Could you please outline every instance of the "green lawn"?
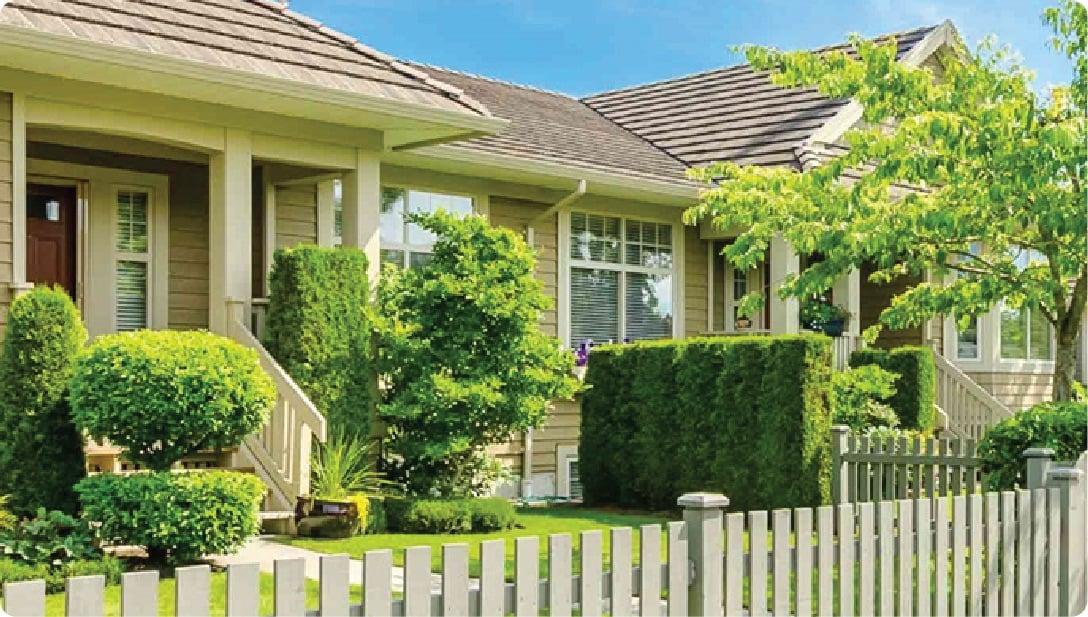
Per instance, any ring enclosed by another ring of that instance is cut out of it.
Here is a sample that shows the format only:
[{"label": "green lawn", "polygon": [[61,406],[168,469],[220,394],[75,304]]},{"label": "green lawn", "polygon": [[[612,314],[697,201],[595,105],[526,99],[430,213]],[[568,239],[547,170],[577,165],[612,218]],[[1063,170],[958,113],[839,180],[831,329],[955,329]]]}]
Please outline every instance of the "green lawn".
[{"label": "green lawn", "polygon": [[328,554],[346,553],[353,558],[361,558],[366,551],[380,549],[394,549],[394,564],[403,565],[403,553],[400,549],[417,546],[430,546],[432,550],[432,571],[441,572],[441,545],[449,543],[468,543],[470,548],[470,574],[477,577],[480,572],[479,545],[482,541],[501,539],[506,540],[506,576],[512,580],[514,564],[514,537],[540,536],[540,559],[542,577],[547,575],[547,538],[550,534],[571,533],[575,559],[574,568],[578,571],[578,533],[589,530],[603,530],[605,565],[610,548],[609,529],[615,527],[633,527],[633,560],[638,561],[638,526],[645,524],[663,524],[662,550],[665,551],[665,524],[669,518],[662,514],[621,512],[591,509],[569,506],[526,508],[518,511],[519,528],[500,532],[444,535],[410,534],[385,534],[363,535],[345,539],[279,538],[284,543]]},{"label": "green lawn", "polygon": [[[210,616],[225,616],[226,575],[222,573],[212,573],[211,580]],[[171,578],[159,580],[159,616],[174,616],[175,598],[175,581]],[[260,581],[261,607],[261,615],[269,615],[273,613],[273,602],[274,580],[271,574],[262,573]],[[105,591],[104,617],[115,617],[120,615],[121,586],[108,586]],[[49,594],[46,598],[45,615],[65,615],[64,593]],[[319,602],[319,589],[317,581],[306,580],[307,608],[317,610]],[[362,602],[360,587],[354,584],[351,588],[351,601],[354,605]]]}]

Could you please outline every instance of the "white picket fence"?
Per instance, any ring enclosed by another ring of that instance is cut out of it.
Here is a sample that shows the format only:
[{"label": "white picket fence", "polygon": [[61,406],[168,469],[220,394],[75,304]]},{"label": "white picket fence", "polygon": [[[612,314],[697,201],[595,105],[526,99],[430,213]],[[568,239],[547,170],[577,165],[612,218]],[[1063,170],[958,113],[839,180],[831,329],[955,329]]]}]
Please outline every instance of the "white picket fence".
[{"label": "white picket fence", "polygon": [[[322,557],[319,610],[307,610],[303,560],[283,560],[275,563],[274,614],[278,616],[325,615],[538,615],[570,615],[576,609],[583,615],[799,615],[1075,615],[1085,607],[1085,495],[1082,469],[1060,468],[1049,471],[1049,488],[945,497],[739,513],[725,513],[728,500],[719,494],[690,494],[680,499],[685,521],[669,523],[663,552],[661,526],[651,524],[638,530],[640,545],[637,565],[633,553],[633,529],[613,528],[606,570],[601,531],[582,532],[576,554],[571,535],[559,534],[547,538],[547,577],[541,577],[538,537],[516,538],[513,581],[504,579],[505,541],[488,541],[480,545],[481,571],[478,579],[470,578],[468,545],[454,544],[443,546],[440,584],[433,588],[429,546],[404,550],[403,592],[394,588],[393,551],[375,550],[364,554],[362,605],[351,604],[347,556]],[[225,602],[227,615],[258,615],[260,603],[259,572],[255,563],[228,567]],[[177,569],[176,615],[208,615],[211,584],[208,566]],[[157,615],[158,576],[154,571],[124,574],[121,593],[122,615]],[[106,584],[101,576],[69,578],[66,597],[67,616],[103,615]],[[5,584],[4,609],[11,615],[44,615],[45,587],[42,581]]]}]

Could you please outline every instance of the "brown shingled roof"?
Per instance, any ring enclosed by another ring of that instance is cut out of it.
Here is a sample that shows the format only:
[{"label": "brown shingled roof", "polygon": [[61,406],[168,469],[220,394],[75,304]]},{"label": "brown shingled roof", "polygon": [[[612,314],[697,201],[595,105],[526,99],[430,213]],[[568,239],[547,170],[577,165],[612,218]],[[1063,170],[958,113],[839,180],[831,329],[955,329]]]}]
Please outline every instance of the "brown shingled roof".
[{"label": "brown shingled roof", "polygon": [[338,90],[438,108],[489,116],[486,108],[449,85],[440,82],[311,19],[288,10],[273,0],[12,0],[0,10],[0,24],[162,55],[222,68],[244,71]]},{"label": "brown shingled roof", "polygon": [[510,120],[510,125],[499,133],[443,146],[480,152],[582,166],[619,174],[652,178],[686,184],[684,164],[594,111],[577,99],[566,95],[421,64],[420,68],[439,80],[453,85],[484,104],[497,116]]},{"label": "brown shingled roof", "polygon": [[[586,104],[604,116],[690,166],[698,166],[717,161],[731,161],[741,164],[798,165],[796,149],[849,101],[828,99],[812,88],[782,88],[772,84],[767,72],[757,72],[747,65],[739,65],[668,80],[593,95],[582,99]],[[877,40],[897,39],[899,60],[937,27],[931,26],[883,36]],[[842,45],[824,49],[844,49]]]}]

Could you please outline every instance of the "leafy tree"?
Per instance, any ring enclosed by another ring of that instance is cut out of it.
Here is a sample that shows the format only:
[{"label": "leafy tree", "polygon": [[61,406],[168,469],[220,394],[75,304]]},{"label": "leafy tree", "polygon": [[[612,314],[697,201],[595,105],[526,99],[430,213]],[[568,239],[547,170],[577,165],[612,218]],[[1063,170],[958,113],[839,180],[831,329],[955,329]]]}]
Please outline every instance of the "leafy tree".
[{"label": "leafy tree", "polygon": [[76,359],[87,338],[78,310],[64,291],[58,288],[39,287],[14,300],[10,309],[3,344],[3,358],[0,364],[0,494],[10,494],[10,507],[14,513],[31,515],[40,507],[72,513],[77,511],[77,498],[71,487],[85,475],[84,440],[74,424],[68,401],[68,385]]},{"label": "leafy tree", "polygon": [[[746,47],[747,58],[754,68],[773,71],[774,82],[785,87],[814,86],[827,97],[856,99],[863,107],[863,123],[845,134],[842,154],[808,171],[718,163],[691,172],[693,177],[709,183],[699,205],[686,212],[689,223],[708,218],[718,227],[747,229],[725,253],[740,268],[761,262],[772,238],[779,233],[803,254],[819,253],[825,258],[782,282],[780,296],[808,297],[828,290],[836,278],[869,262],[875,265],[872,282],[885,282],[904,274],[935,273],[937,282],[918,282],[893,299],[868,336],[875,336],[880,327],[906,328],[943,314],[955,315],[962,325],[1002,301],[1013,307],[1034,306],[1054,328],[1057,342],[1053,397],[1062,401],[1071,398],[1076,343],[1088,295],[1085,200],[1088,160],[1088,19],[1084,8],[1069,0],[1045,11],[1042,19],[1053,29],[1052,47],[1073,63],[1073,85],[1055,87],[1043,98],[1031,88],[1031,76],[1007,51],[986,40],[974,54],[962,49],[942,57],[942,74],[896,62],[896,43],[880,44],[852,36],[848,51],[786,52],[757,47]],[[752,294],[743,301],[744,311],[752,313],[763,300]]]},{"label": "leafy tree", "polygon": [[451,496],[472,493],[487,464],[482,454],[485,446],[506,440],[513,433],[543,424],[551,401],[574,396],[577,382],[571,376],[574,357],[555,340],[540,331],[539,318],[550,301],[534,276],[535,259],[532,250],[512,231],[490,227],[481,217],[460,218],[440,212],[415,218],[415,222],[437,235],[431,260],[421,267],[404,270],[386,269],[379,287],[378,300],[382,317],[378,366],[385,388],[380,413],[388,428],[387,453],[391,455],[394,477],[405,481],[413,493]]}]

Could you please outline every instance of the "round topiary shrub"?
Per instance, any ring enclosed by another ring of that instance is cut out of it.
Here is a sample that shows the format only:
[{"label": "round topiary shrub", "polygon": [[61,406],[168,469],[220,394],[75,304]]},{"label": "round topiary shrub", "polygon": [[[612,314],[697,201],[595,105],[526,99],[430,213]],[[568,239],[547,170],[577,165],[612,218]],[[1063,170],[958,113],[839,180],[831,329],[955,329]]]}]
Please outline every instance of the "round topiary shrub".
[{"label": "round topiary shrub", "polygon": [[1053,449],[1057,461],[1076,460],[1088,445],[1088,407],[1082,402],[1048,402],[1039,404],[1002,421],[989,429],[980,441],[978,448],[984,473],[988,474],[988,485],[991,490],[1003,490],[1025,485],[1025,473],[1026,463],[1022,453],[1029,448],[1042,447]]},{"label": "round topiary shrub", "polygon": [[75,361],[87,338],[78,310],[62,288],[38,287],[14,300],[10,307],[3,343],[3,358],[0,364],[0,495],[10,495],[9,505],[13,512],[23,515],[33,514],[38,507],[75,513],[78,504],[72,486],[85,475],[84,440],[74,425],[68,401],[68,387]]},{"label": "round topiary shrub", "polygon": [[126,476],[106,474],[86,478],[76,486],[87,519],[101,523],[100,534],[106,541],[145,547],[150,558],[157,563],[185,563],[209,554],[228,554],[236,550],[246,539],[259,531],[258,507],[266,487],[256,476],[220,470],[195,473],[143,473]]},{"label": "round topiary shrub", "polygon": [[71,386],[72,411],[76,424],[96,439],[106,439],[126,449],[128,458],[153,470],[164,471],[183,457],[204,450],[232,447],[262,426],[274,401],[275,392],[272,381],[262,370],[256,353],[226,338],[205,332],[141,331],[99,337],[77,360]]}]

